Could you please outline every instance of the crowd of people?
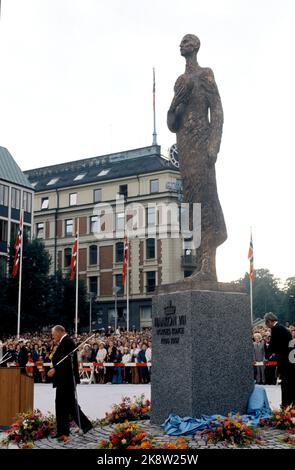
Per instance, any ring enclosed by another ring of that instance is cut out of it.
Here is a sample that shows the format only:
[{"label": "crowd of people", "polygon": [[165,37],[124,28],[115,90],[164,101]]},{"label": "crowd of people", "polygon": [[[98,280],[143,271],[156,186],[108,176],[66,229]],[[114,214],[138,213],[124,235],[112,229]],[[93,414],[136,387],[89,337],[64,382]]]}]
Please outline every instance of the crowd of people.
[{"label": "crowd of people", "polygon": [[[116,363],[120,364],[135,363],[140,364],[151,363],[152,356],[151,329],[127,331],[120,329],[115,330],[110,327],[106,330],[102,329],[93,335],[84,333],[74,338],[76,344],[81,346],[78,350],[78,360],[82,363],[113,363],[114,366],[97,365],[92,368],[91,381],[95,383],[111,383],[115,384],[128,383],[136,384],[150,382],[151,367],[142,365],[136,367],[115,366]],[[50,366],[52,355],[56,347],[49,332],[37,333],[24,333],[19,340],[17,337],[8,337],[0,339],[0,358],[8,359],[3,365],[14,363],[24,367],[28,361],[36,364],[27,368],[27,372],[34,377],[35,382],[49,382],[50,380],[47,375]]]},{"label": "crowd of people", "polygon": [[[274,385],[280,380],[277,371],[277,367],[272,364],[276,362],[277,358],[275,354],[271,351],[270,346],[271,334],[271,330],[264,325],[259,325],[253,328],[253,357],[254,363],[261,363],[254,366],[254,377],[257,384],[261,384]],[[293,338],[295,339],[295,326],[287,324],[287,328],[289,329],[291,333]]]},{"label": "crowd of people", "polygon": [[[91,383],[111,383],[115,384],[130,383],[134,384],[150,382],[151,368],[147,365],[138,367],[118,366],[114,364],[122,364],[138,363],[143,364],[152,362],[152,352],[151,329],[126,331],[122,329],[115,330],[110,327],[106,330],[102,329],[93,335],[85,333],[73,338],[77,345],[82,344],[78,351],[78,359],[80,363],[113,363],[115,366],[94,365],[91,370]],[[27,372],[34,377],[35,382],[50,382],[47,373],[50,367],[52,355],[56,347],[49,331],[41,333],[24,333],[19,340],[16,336],[0,338],[0,362],[2,357],[9,358],[3,365],[14,363],[24,368],[27,362],[35,363],[35,366],[27,367]],[[253,361],[260,364],[254,366],[254,377],[257,384],[275,385],[279,379],[275,365],[276,357],[270,349],[271,330],[263,324],[253,327]],[[287,326],[295,340],[295,326],[287,325]]]}]

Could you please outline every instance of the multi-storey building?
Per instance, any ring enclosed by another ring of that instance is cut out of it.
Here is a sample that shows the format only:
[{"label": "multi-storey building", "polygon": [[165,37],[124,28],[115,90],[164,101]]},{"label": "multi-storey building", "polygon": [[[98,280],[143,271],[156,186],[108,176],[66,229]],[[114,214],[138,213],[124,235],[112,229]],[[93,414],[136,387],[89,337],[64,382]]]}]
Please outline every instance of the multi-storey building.
[{"label": "multi-storey building", "polygon": [[2,276],[6,275],[8,267],[7,261],[10,243],[15,241],[20,221],[20,209],[24,208],[24,229],[30,237],[31,231],[31,226],[33,222],[32,203],[34,191],[28,179],[20,169],[14,159],[6,148],[0,147],[0,272]]},{"label": "multi-storey building", "polygon": [[182,268],[182,243],[177,226],[179,209],[179,196],[175,188],[180,177],[178,168],[173,165],[171,161],[162,157],[160,147],[153,146],[26,171],[25,173],[35,190],[34,207],[34,232],[36,237],[43,239],[52,259],[52,273],[61,270],[65,275],[70,269],[71,252],[76,230],[79,229],[79,278],[84,279],[88,290],[95,298],[93,313],[93,319],[97,326],[106,327],[114,324],[117,311],[118,325],[126,326],[126,291],[122,286],[122,267],[124,255],[124,234],[127,230],[129,238],[129,325],[137,328],[151,325],[151,295],[157,285],[173,282],[183,278],[185,266]]}]

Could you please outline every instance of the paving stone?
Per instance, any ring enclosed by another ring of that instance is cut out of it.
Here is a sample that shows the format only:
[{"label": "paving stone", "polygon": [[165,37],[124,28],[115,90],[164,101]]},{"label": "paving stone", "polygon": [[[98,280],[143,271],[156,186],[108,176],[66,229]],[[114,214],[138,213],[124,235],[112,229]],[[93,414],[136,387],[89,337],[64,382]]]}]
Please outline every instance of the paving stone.
[{"label": "paving stone", "polygon": [[[107,438],[115,428],[115,424],[104,427],[99,426],[89,432],[85,435],[80,435],[76,432],[71,434],[71,438],[68,442],[63,443],[49,437],[35,442],[34,448],[39,449],[96,449],[99,441]],[[283,443],[281,439],[288,434],[285,431],[272,428],[261,428],[261,437],[264,444],[261,446],[255,443],[243,448],[256,449],[264,449],[268,448],[277,449],[290,449],[294,446]],[[168,442],[176,442],[179,436],[169,436],[165,434],[163,429],[159,426],[151,425],[148,420],[136,422],[154,438],[157,443]],[[203,437],[198,434],[194,436],[186,436],[190,447],[196,449],[216,449],[233,448],[237,449],[237,447],[223,442],[215,444],[207,444]],[[2,448],[16,449],[20,447],[16,445],[12,443]]]}]

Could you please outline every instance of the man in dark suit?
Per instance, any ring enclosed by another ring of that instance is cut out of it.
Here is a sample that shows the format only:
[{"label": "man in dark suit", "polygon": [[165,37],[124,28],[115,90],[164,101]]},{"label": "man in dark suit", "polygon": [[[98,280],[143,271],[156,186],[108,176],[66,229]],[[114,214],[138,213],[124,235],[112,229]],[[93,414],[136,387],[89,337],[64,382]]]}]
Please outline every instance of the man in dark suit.
[{"label": "man in dark suit", "polygon": [[53,387],[56,388],[56,397],[55,404],[56,410],[57,432],[56,437],[64,441],[69,438],[70,430],[70,416],[82,430],[85,433],[92,429],[92,424],[82,411],[79,406],[77,401],[75,392],[77,383],[80,383],[77,357],[76,352],[69,356],[59,364],[57,363],[75,349],[75,344],[72,339],[68,336],[64,328],[57,324],[52,330],[52,336],[57,346],[52,358],[53,368],[49,369],[48,376],[53,379]]},{"label": "man in dark suit", "polygon": [[19,343],[20,349],[17,356],[17,362],[22,369],[21,372],[24,374],[26,374],[26,365],[28,362],[29,354],[28,356],[28,351],[25,345],[24,340],[19,340]]},{"label": "man in dark suit", "polygon": [[295,365],[290,360],[290,353],[292,349],[290,343],[292,339],[291,332],[285,327],[279,324],[277,316],[270,312],[265,315],[264,318],[266,326],[271,329],[270,351],[276,355],[278,366],[278,372],[281,379],[282,401],[282,406],[285,407],[292,404],[295,405]]}]

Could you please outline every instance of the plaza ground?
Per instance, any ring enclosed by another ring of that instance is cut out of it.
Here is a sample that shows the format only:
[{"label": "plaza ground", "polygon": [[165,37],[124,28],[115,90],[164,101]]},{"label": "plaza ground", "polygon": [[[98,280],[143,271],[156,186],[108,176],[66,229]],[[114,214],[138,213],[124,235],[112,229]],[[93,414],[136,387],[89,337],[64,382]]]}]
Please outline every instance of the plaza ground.
[{"label": "plaza ground", "polygon": [[[78,400],[80,405],[84,413],[91,419],[102,418],[105,416],[105,412],[110,411],[112,405],[121,402],[121,398],[126,396],[131,397],[144,394],[147,399],[150,399],[151,391],[150,384],[140,385],[124,384],[120,385],[112,384],[100,384],[96,385],[82,384],[77,386]],[[48,411],[54,413],[55,399],[55,389],[53,389],[51,384],[35,384],[34,389],[35,394],[34,405],[35,409],[40,409],[44,414]]]},{"label": "plaza ground", "polygon": [[[120,402],[123,396],[128,396],[131,398],[143,394],[150,399],[151,389],[150,384],[142,385],[134,385],[130,384],[116,385],[109,384],[103,385],[95,385],[83,384],[78,386],[78,394],[79,402],[84,412],[92,419],[100,418],[104,417],[105,413],[111,409],[112,404]],[[107,426],[103,428],[97,426],[87,434],[81,436],[73,429],[70,440],[66,443],[59,443],[56,439],[46,438],[39,441],[35,441],[35,448],[44,449],[60,449],[64,448],[73,449],[93,449],[97,448],[97,443],[102,439],[107,439],[109,435],[113,430],[113,426]],[[50,384],[35,384],[35,392],[34,409],[38,408],[44,413],[50,412],[54,413],[55,391]],[[276,429],[270,428],[263,431],[264,448],[277,449],[275,448],[286,449],[293,447],[282,442],[282,438],[286,432]],[[175,441],[177,437],[166,435],[161,427],[154,425],[148,421],[143,421],[139,423],[142,428],[152,435],[156,442]],[[281,394],[280,386],[265,386],[270,404],[273,409],[279,407]],[[202,436],[196,435],[189,437],[189,444],[191,448],[224,448],[223,443],[211,444],[204,443]],[[12,443],[7,447],[13,449],[18,449],[17,445]],[[249,446],[249,448],[262,448],[255,443]],[[0,433],[0,441],[5,438],[5,433]]]}]

